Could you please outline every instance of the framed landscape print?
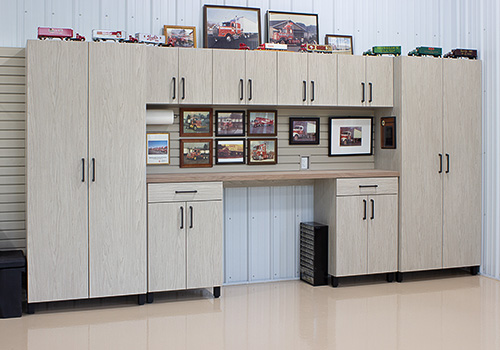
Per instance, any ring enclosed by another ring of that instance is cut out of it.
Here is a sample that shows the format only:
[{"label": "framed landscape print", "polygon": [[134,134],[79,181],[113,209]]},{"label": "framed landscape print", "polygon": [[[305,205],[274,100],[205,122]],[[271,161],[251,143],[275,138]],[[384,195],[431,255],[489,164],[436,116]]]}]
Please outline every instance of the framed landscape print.
[{"label": "framed landscape print", "polygon": [[215,139],[215,152],[216,164],[245,164],[245,139]]},{"label": "framed landscape print", "polygon": [[164,29],[165,43],[167,46],[178,47],[187,47],[196,48],[196,27],[192,26],[184,26],[168,25],[164,25]]},{"label": "framed landscape print", "polygon": [[302,44],[319,44],[318,37],[318,14],[291,13],[287,12],[267,11],[267,42],[272,43],[288,44],[288,51],[299,51]]},{"label": "framed landscape print", "polygon": [[216,121],[216,136],[245,136],[245,111],[217,111],[215,119]]},{"label": "framed landscape print", "polygon": [[372,131],[373,117],[329,117],[329,156],[341,156],[364,155],[372,155]]},{"label": "framed landscape print", "polygon": [[206,109],[186,108],[184,109],[180,109],[180,137],[190,137],[188,136],[197,137],[208,137],[212,136],[213,132],[213,128],[212,109],[208,108]]},{"label": "framed landscape print", "polygon": [[320,118],[303,118],[289,117],[289,145],[298,144],[319,144],[319,138]]},{"label": "framed landscape print", "polygon": [[180,168],[191,168],[212,167],[213,163],[212,158],[213,139],[180,139]]},{"label": "framed landscape print", "polygon": [[170,163],[170,133],[147,133],[147,165],[166,165]]},{"label": "framed landscape print", "polygon": [[261,26],[260,21],[260,8],[237,7],[210,5],[204,5],[204,48],[238,49],[241,44],[245,44],[251,49],[256,49],[261,43],[260,36],[260,30]]},{"label": "framed landscape print", "polygon": [[277,139],[248,139],[248,165],[254,165],[277,164]]},{"label": "framed landscape print", "polygon": [[325,37],[325,44],[331,45],[333,49],[333,53],[341,54],[345,54],[352,55],[353,53],[353,40],[352,36],[343,35],[327,34]]},{"label": "framed landscape print", "polygon": [[277,136],[277,111],[248,111],[247,124],[248,122],[248,136]]}]

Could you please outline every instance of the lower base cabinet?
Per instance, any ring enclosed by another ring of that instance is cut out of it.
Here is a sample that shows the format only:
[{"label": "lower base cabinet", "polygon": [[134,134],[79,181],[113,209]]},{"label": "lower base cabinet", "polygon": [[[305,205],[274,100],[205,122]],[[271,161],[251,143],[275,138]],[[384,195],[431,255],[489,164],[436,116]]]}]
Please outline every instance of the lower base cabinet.
[{"label": "lower base cabinet", "polygon": [[222,201],[222,183],[218,182],[210,183],[184,183],[148,184],[148,293],[155,292],[198,288],[221,287],[223,280],[223,235],[222,218],[223,214]]}]

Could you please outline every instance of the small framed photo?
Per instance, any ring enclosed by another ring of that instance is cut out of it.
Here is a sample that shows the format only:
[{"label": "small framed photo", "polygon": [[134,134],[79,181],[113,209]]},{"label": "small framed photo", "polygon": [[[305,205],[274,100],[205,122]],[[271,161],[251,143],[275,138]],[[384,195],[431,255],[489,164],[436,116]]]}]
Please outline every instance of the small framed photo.
[{"label": "small framed photo", "polygon": [[196,137],[211,137],[213,133],[213,126],[212,109],[203,109],[190,108],[186,109],[180,109],[180,137],[187,137],[191,136]]},{"label": "small framed photo", "polygon": [[196,27],[192,26],[164,25],[165,45],[173,47],[181,47],[196,48]]},{"label": "small framed photo", "polygon": [[329,117],[329,156],[342,156],[365,155],[372,155],[372,131],[373,117]]},{"label": "small framed photo", "polygon": [[254,165],[277,164],[277,139],[248,139],[248,165]]},{"label": "small framed photo", "polygon": [[303,118],[289,117],[289,145],[298,144],[319,144],[320,118]]},{"label": "small framed photo", "polygon": [[272,11],[267,11],[267,42],[271,43],[288,44],[288,51],[299,51],[302,44],[319,44],[318,23],[318,14],[295,13]]},{"label": "small framed photo", "polygon": [[170,133],[147,133],[147,165],[168,165],[170,162]]},{"label": "small framed photo", "polygon": [[212,157],[213,139],[193,139],[185,140],[181,139],[180,142],[180,168],[191,168],[212,167],[213,163]]},{"label": "small framed photo", "polygon": [[204,48],[238,49],[241,43],[249,47],[249,49],[256,49],[261,43],[261,39],[260,8],[239,7],[210,5],[204,5],[204,19],[203,23],[204,29]]},{"label": "small framed photo", "polygon": [[217,111],[215,121],[216,119],[216,136],[245,136],[245,111]]},{"label": "small framed photo", "polygon": [[333,49],[333,53],[340,54],[344,54],[353,55],[353,40],[352,36],[331,34],[326,34],[325,39],[325,44],[331,45]]},{"label": "small framed photo", "polygon": [[248,136],[277,136],[277,111],[248,111],[247,124],[248,122]]},{"label": "small framed photo", "polygon": [[215,152],[216,164],[245,164],[245,139],[225,139],[227,140],[219,139],[215,139]]},{"label": "small framed photo", "polygon": [[381,149],[396,149],[396,117],[382,117],[381,120],[380,136],[381,142]]}]

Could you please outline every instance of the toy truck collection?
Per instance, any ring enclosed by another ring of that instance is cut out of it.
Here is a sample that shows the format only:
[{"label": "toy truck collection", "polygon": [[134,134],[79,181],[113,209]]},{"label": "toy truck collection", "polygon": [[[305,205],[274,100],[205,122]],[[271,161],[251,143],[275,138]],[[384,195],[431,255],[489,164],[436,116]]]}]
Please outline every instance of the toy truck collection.
[{"label": "toy truck collection", "polygon": [[363,53],[364,56],[372,56],[389,55],[400,56],[401,54],[401,46],[375,46],[370,49],[364,52]]},{"label": "toy truck collection", "polygon": [[426,56],[441,57],[442,53],[442,48],[434,47],[425,47],[421,46],[423,47],[418,47],[408,53],[408,56]]},{"label": "toy truck collection", "polygon": [[77,33],[74,37],[74,31],[70,28],[62,28],[42,27],[38,27],[38,39],[42,40],[49,39],[56,39],[76,41],[85,41],[85,38]]},{"label": "toy truck collection", "polygon": [[447,58],[460,58],[477,59],[477,50],[471,49],[454,49],[449,52],[442,57]]}]

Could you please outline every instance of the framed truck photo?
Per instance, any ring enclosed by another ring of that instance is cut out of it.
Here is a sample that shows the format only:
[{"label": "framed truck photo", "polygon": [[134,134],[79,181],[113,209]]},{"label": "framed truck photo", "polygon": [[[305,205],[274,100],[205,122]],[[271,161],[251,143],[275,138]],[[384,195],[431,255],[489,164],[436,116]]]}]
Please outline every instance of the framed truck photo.
[{"label": "framed truck photo", "polygon": [[277,139],[248,139],[248,165],[256,165],[277,164]]},{"label": "framed truck photo", "polygon": [[180,168],[191,168],[212,167],[213,163],[212,149],[213,147],[213,139],[192,139],[186,140],[180,139]]},{"label": "framed truck photo", "polygon": [[180,110],[180,137],[211,137],[213,133],[213,126],[212,109],[208,108],[184,108]]},{"label": "framed truck photo", "polygon": [[365,155],[371,155],[373,147],[372,142],[372,131],[373,117],[329,117],[329,156],[342,156]]},{"label": "framed truck photo", "polygon": [[238,49],[242,43],[252,49],[256,49],[261,43],[261,37],[260,8],[237,7],[210,5],[204,5],[204,48]]},{"label": "framed truck photo", "polygon": [[165,45],[173,47],[190,47],[195,48],[197,47],[196,40],[196,27],[192,26],[164,25]]},{"label": "framed truck photo", "polygon": [[147,133],[147,165],[168,165],[170,162],[170,133]]},{"label": "framed truck photo", "polygon": [[227,140],[219,139],[215,139],[215,154],[216,164],[245,164],[245,139],[225,139]]},{"label": "framed truck photo", "polygon": [[303,118],[289,117],[289,145],[308,144],[319,144],[320,118]]},{"label": "framed truck photo", "polygon": [[260,136],[262,137],[277,136],[277,111],[248,111],[247,124],[248,122],[248,136]]},{"label": "framed truck photo", "polygon": [[288,45],[288,51],[299,51],[302,44],[319,44],[318,37],[318,14],[294,13],[287,12],[267,11],[267,42],[271,43],[286,44]]},{"label": "framed truck photo", "polygon": [[325,34],[325,45],[332,45],[333,53],[340,54],[344,54],[353,55],[353,40],[352,36],[331,34]]},{"label": "framed truck photo", "polygon": [[216,124],[216,136],[245,136],[245,111],[216,111],[216,118],[215,116]]}]

